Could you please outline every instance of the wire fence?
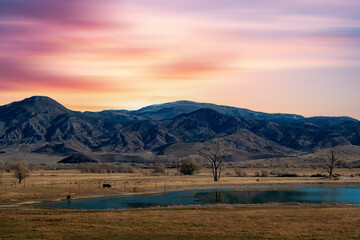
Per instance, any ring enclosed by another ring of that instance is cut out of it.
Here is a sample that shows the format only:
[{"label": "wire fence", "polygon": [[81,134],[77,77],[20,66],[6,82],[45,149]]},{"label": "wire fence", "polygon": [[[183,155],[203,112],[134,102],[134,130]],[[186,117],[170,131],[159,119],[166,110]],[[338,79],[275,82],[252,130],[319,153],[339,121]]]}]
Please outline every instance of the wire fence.
[{"label": "wire fence", "polygon": [[[149,192],[153,193],[160,192],[167,192],[169,189],[169,185],[167,182],[158,180],[152,181],[136,181],[126,180],[128,181],[120,180],[92,180],[70,181],[30,181],[24,180],[20,183],[16,182],[6,183],[0,182],[0,188],[5,189],[26,189],[30,190],[41,189],[50,189],[48,190],[56,189],[65,191],[69,192],[76,191],[81,191],[85,190],[88,192],[92,190],[96,190],[97,191],[101,189],[106,192],[107,191],[112,191],[128,193],[144,193]],[[174,186],[178,191],[179,187]]]}]

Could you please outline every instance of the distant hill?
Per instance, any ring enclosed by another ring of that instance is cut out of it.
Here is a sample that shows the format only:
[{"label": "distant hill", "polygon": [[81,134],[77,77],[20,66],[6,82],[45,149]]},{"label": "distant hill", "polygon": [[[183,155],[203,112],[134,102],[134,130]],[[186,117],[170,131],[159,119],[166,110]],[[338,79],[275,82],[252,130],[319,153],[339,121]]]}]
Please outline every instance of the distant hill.
[{"label": "distant hill", "polygon": [[87,163],[97,163],[98,161],[94,159],[89,156],[85,155],[86,154],[77,153],[65,158],[57,163],[68,163],[72,164]]},{"label": "distant hill", "polygon": [[[291,149],[280,145],[272,141],[263,138],[258,136],[246,129],[242,129],[234,132],[221,138],[226,145],[228,149],[232,152],[232,156],[233,160],[245,158],[254,159],[276,157],[291,156],[295,156],[301,154],[300,152]],[[204,142],[198,142],[197,144],[191,143],[182,143],[174,144],[160,148],[156,149],[160,154],[177,156],[184,157],[190,155],[196,155],[197,153],[196,149],[202,146],[210,144],[209,140]]]},{"label": "distant hill", "polygon": [[189,113],[202,109],[206,108],[214,110],[222,114],[235,117],[238,117],[251,120],[261,120],[274,122],[279,123],[296,123],[305,122],[312,123],[318,125],[326,125],[324,126],[337,125],[343,123],[347,121],[359,121],[355,119],[348,117],[314,117],[306,118],[300,115],[293,114],[273,113],[266,113],[254,111],[248,109],[219,105],[208,103],[200,103],[189,101],[178,101],[174,102],[148,106],[135,111],[122,111],[133,115],[140,116],[147,119],[152,120],[159,120],[170,119],[182,114]]},{"label": "distant hill", "polygon": [[189,113],[205,108],[214,110],[222,114],[235,117],[240,117],[245,119],[256,120],[260,120],[280,122],[284,123],[287,122],[291,122],[303,119],[304,117],[299,115],[291,114],[272,114],[253,111],[247,109],[225,106],[208,103],[200,103],[189,101],[177,101],[174,102],[156,105],[152,105],[147,107],[142,108],[136,111],[129,111],[130,114],[143,117],[152,120],[159,120],[170,119],[182,114]]},{"label": "distant hill", "polygon": [[356,119],[348,117],[308,117],[310,118],[306,118],[303,122],[311,123],[317,125],[328,126],[339,125],[348,122],[359,122]]},{"label": "distant hill", "polygon": [[44,146],[37,149],[33,151],[33,153],[46,154],[50,155],[67,156],[71,154],[77,153],[77,151],[65,143],[56,144],[50,143]]},{"label": "distant hill", "polygon": [[299,115],[289,114],[272,114],[256,112],[245,109],[210,104],[185,101],[150,106],[136,111],[124,111],[80,112],[69,110],[51,98],[36,96],[0,107],[0,151],[6,148],[7,153],[11,152],[11,148],[25,145],[35,153],[62,156],[68,156],[72,154],[84,152],[101,153],[140,153],[151,152],[176,156],[191,154],[195,144],[205,144],[213,138],[222,138],[230,144],[232,149],[240,155],[256,158],[263,156],[289,156],[312,152],[316,149],[331,146],[360,145],[360,122],[355,119],[344,117],[321,117],[305,118]]},{"label": "distant hill", "polygon": [[349,121],[339,125],[331,126],[320,126],[308,123],[288,124],[283,125],[269,122],[257,126],[250,130],[255,134],[269,140],[273,141],[289,148],[305,151],[313,151],[320,148],[326,148],[331,146],[356,145],[360,145],[360,122],[355,122]]}]

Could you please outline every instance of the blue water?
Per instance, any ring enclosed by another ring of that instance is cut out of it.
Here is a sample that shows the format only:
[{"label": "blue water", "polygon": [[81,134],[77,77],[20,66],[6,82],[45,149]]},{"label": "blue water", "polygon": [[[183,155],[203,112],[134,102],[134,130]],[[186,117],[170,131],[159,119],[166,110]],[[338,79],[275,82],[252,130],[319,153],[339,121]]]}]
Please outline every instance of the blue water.
[{"label": "blue water", "polygon": [[182,205],[202,205],[225,204],[259,204],[275,202],[280,203],[292,202],[311,203],[333,203],[360,204],[360,188],[308,188],[307,187],[291,188],[283,187],[275,190],[263,189],[241,189],[237,188],[205,189],[181,191],[149,196],[125,196],[102,198],[97,198],[56,202],[42,203],[36,206],[51,208],[89,209],[123,209],[142,208],[159,206]]}]

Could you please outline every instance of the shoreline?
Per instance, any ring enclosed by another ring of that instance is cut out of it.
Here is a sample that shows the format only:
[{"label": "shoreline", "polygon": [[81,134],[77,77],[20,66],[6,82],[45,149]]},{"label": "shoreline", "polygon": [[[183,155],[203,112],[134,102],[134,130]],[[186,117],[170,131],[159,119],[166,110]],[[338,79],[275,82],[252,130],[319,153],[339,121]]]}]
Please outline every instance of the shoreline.
[{"label": "shoreline", "polygon": [[[189,187],[181,188],[181,190],[175,189],[170,189],[165,192],[155,192],[129,193],[115,193],[99,194],[81,195],[72,199],[71,201],[100,198],[111,198],[127,196],[149,196],[160,195],[180,191],[178,192],[195,190],[226,189],[234,189],[235,191],[252,190],[262,190],[292,188],[306,188],[310,187],[323,188],[329,188],[333,187],[338,188],[360,188],[360,183],[356,182],[345,183],[343,182],[314,182],[310,183],[274,183],[252,184],[242,184],[222,186],[213,186],[195,187],[193,188]],[[360,207],[360,204],[329,203],[314,203],[292,202],[287,203],[281,202],[268,202],[270,203],[258,204],[228,204],[190,205],[184,206],[180,205],[172,206],[160,207],[139,208],[142,209],[177,208],[190,208],[199,207],[203,208],[210,207],[277,207],[281,206],[284,207],[296,206],[300,207],[309,206],[351,206]],[[113,209],[90,209],[92,210],[80,209],[54,208],[44,208],[33,205],[50,202],[57,202],[68,201],[63,198],[53,198],[51,199],[45,199],[33,200],[12,204],[8,204],[0,205],[0,210],[8,209],[19,210],[22,208],[27,208],[42,210],[65,210],[102,211],[108,211]],[[133,209],[114,209],[116,210],[135,210]]]}]

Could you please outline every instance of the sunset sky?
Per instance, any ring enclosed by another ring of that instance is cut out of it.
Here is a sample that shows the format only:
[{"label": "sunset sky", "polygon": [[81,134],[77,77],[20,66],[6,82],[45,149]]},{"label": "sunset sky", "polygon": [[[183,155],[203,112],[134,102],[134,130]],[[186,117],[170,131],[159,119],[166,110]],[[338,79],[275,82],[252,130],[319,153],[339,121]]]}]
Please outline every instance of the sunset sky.
[{"label": "sunset sky", "polygon": [[360,0],[159,0],[0,0],[0,106],[35,95],[45,95],[53,98],[72,110],[137,109],[147,105],[179,100],[188,100],[234,106],[267,112],[297,113],[307,116],[325,115],[334,116],[349,116],[360,119]]}]

